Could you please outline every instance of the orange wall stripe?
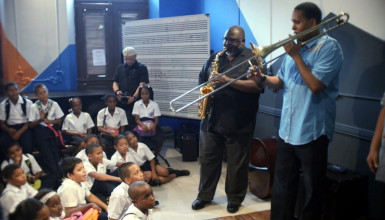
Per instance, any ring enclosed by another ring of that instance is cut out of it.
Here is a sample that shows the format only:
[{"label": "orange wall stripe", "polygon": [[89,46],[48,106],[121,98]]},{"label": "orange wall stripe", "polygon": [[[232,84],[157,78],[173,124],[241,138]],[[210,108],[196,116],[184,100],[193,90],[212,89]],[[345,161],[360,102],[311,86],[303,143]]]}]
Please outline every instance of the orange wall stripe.
[{"label": "orange wall stripe", "polygon": [[34,68],[29,64],[19,52],[15,46],[11,43],[5,35],[5,33],[1,23],[0,24],[1,50],[2,56],[2,66],[4,82],[5,83],[9,81],[15,81],[19,86],[20,91],[33,80],[38,74]]}]

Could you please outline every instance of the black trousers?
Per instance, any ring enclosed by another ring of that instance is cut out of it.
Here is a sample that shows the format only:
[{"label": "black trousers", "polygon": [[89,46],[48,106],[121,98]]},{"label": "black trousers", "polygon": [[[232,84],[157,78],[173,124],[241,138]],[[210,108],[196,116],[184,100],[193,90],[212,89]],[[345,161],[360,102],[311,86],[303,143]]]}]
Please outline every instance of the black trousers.
[{"label": "black trousers", "polygon": [[203,200],[210,201],[213,199],[217,185],[221,175],[223,158],[225,151],[227,158],[227,169],[225,186],[225,190],[229,204],[240,205],[243,201],[247,192],[248,182],[248,168],[251,143],[251,135],[249,134],[229,136],[204,131],[200,131],[200,161],[201,165],[200,172],[200,179],[198,199]]},{"label": "black trousers", "polygon": [[[21,138],[17,141],[22,147],[24,155],[25,154],[32,154],[34,145],[33,138],[32,130],[28,129],[19,137]],[[7,132],[3,131],[1,131],[0,139],[1,143],[9,143],[13,140],[12,139]],[[8,127],[13,128],[17,130],[19,130],[25,125],[23,124],[20,124],[16,125],[8,125]]]},{"label": "black trousers", "polygon": [[305,191],[305,201],[300,213],[299,219],[303,220],[308,219],[315,220],[321,218],[322,200],[325,178],[327,167],[327,155],[329,140],[325,134],[317,139],[307,144],[294,146],[284,142],[280,137],[277,144],[277,154],[271,203],[271,220],[290,220],[294,218],[294,212],[297,196],[300,169],[302,169]]},{"label": "black trousers", "polygon": [[50,129],[44,126],[38,125],[33,129],[34,138],[35,137],[37,145],[39,152],[39,163],[44,171],[47,175],[47,181],[49,181],[49,188],[56,189],[59,185],[61,177],[61,172],[59,167],[59,163],[61,158],[60,152],[61,146],[59,146],[53,133]]}]

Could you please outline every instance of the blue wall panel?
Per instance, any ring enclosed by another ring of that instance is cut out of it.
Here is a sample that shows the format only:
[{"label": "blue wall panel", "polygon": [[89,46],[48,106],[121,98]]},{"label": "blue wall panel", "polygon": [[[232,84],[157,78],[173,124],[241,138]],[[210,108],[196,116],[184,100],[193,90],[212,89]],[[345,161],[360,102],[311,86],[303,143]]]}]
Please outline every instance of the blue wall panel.
[{"label": "blue wall panel", "polygon": [[[76,45],[69,45],[51,65],[46,68],[39,76],[35,78],[33,82],[24,88],[23,92],[31,93],[35,84],[40,83],[44,83],[50,91],[60,91],[77,90],[77,74],[76,51]],[[60,68],[57,67],[60,65]]]}]

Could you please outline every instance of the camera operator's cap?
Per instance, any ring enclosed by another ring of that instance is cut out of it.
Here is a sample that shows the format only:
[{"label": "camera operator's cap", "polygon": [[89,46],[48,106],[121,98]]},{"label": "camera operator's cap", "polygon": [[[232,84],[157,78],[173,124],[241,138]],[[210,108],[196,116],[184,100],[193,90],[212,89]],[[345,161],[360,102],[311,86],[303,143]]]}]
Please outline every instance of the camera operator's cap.
[{"label": "camera operator's cap", "polygon": [[136,51],[134,47],[128,47],[124,48],[122,52],[124,56],[133,56],[137,55]]}]

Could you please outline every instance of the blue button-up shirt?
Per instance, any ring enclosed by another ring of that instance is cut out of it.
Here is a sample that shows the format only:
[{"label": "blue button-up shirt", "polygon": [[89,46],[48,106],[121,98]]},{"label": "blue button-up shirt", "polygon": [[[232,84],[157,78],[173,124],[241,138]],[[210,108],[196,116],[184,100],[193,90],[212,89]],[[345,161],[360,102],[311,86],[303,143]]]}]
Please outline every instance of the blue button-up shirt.
[{"label": "blue button-up shirt", "polygon": [[300,53],[305,63],[311,70],[313,75],[325,85],[325,88],[320,92],[314,94],[303,80],[293,59],[288,55],[286,55],[277,76],[284,82],[283,91],[283,102],[279,132],[279,136],[287,143],[294,145],[300,145],[305,144],[317,139],[320,135],[326,135],[331,141],[335,125],[336,105],[335,101],[338,95],[338,88],[339,74],[343,60],[343,54],[339,43],[334,39],[328,36],[324,36],[313,40],[302,47]]}]

